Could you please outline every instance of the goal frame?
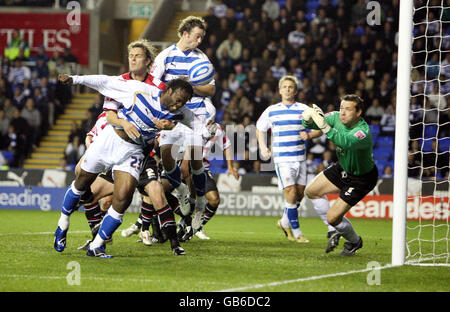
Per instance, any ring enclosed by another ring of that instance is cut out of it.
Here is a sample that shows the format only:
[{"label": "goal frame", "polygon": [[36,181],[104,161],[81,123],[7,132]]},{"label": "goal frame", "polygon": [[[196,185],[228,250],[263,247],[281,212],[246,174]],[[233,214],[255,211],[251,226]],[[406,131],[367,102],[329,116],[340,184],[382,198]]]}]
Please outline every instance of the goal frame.
[{"label": "goal frame", "polygon": [[406,221],[407,199],[408,163],[409,120],[410,104],[411,72],[412,47],[413,39],[413,16],[414,8],[413,0],[401,0],[400,4],[398,54],[397,81],[395,139],[394,164],[395,170],[393,194],[392,251],[392,265],[397,266],[405,265],[406,237]]}]

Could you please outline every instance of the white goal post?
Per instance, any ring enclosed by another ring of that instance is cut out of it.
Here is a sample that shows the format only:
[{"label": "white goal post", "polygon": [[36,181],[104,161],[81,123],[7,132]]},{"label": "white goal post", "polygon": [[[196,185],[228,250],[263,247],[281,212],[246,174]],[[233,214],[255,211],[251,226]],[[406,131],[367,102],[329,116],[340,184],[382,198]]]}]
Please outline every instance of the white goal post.
[{"label": "white goal post", "polygon": [[[401,0],[400,5],[398,44],[396,110],[393,205],[392,250],[392,266],[398,266],[406,264],[421,265],[440,265],[449,266],[450,200],[449,160],[450,120],[443,118],[449,116],[450,64],[448,55],[450,51],[450,8],[446,0],[425,0],[421,1]],[[409,170],[420,172],[413,179],[409,175]],[[427,129],[434,129],[434,132],[427,132]]]},{"label": "white goal post", "polygon": [[393,196],[393,204],[394,208],[393,213],[392,250],[392,265],[403,265],[405,260],[406,238],[406,214],[408,166],[409,117],[411,74],[412,40],[413,22],[413,0],[402,0],[400,4],[399,29],[398,54],[397,81],[396,114],[394,166],[395,170]]}]

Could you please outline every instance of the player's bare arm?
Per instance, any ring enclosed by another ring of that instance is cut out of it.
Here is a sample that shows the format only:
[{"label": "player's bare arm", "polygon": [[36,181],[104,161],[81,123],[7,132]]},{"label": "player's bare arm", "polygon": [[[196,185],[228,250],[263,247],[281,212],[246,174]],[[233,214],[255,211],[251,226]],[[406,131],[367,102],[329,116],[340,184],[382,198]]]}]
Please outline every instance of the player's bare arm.
[{"label": "player's bare arm", "polygon": [[309,132],[305,131],[301,131],[300,134],[301,139],[306,141],[307,140],[313,139],[318,137],[322,136],[323,132],[320,130],[316,130]]},{"label": "player's bare arm", "polygon": [[215,85],[207,84],[209,85],[197,86],[193,86],[194,92],[199,95],[202,96],[214,96],[216,90]]},{"label": "player's bare arm", "polygon": [[117,113],[114,111],[108,111],[106,112],[107,122],[114,126],[118,126],[122,127],[125,132],[128,136],[129,138],[134,139],[139,138],[140,134],[136,127],[131,123],[123,119],[118,118]]},{"label": "player's bare arm", "polygon": [[271,151],[267,146],[266,142],[265,141],[265,135],[263,135],[267,132],[261,132],[263,131],[256,130],[257,136],[257,138],[261,152],[261,156],[265,159],[269,159],[271,155]]},{"label": "player's bare arm", "polygon": [[161,119],[156,119],[156,118],[151,121],[154,123],[156,128],[160,130],[172,130],[176,125],[177,124],[169,120]]},{"label": "player's bare arm", "polygon": [[234,168],[232,164],[233,158],[232,152],[230,147],[224,150],[227,163],[227,175],[228,175],[232,174],[235,178],[237,180],[239,179],[239,175],[237,171]]}]

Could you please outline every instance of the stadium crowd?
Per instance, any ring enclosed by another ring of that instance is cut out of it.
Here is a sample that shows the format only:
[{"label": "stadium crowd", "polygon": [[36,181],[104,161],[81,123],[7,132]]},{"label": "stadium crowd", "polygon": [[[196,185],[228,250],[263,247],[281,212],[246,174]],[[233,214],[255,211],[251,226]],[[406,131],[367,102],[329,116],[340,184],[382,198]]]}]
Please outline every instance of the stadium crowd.
[{"label": "stadium crowd", "polygon": [[12,40],[5,49],[0,61],[0,150],[2,150],[2,165],[7,164],[12,167],[20,167],[23,163],[24,159],[39,146],[40,139],[54,123],[57,116],[63,112],[65,107],[71,100],[71,89],[58,83],[57,78],[58,73],[73,71],[73,64],[77,64],[77,59],[70,53],[70,49],[66,49],[62,54],[55,52],[51,58],[46,53],[44,46],[38,47],[36,52],[32,53],[26,41],[20,37],[20,33],[16,29],[12,36]]},{"label": "stadium crowd", "polygon": [[[399,1],[382,2],[379,22],[369,23],[366,0],[321,0],[305,1],[285,0],[218,0],[213,2],[204,18],[208,26],[205,38],[200,47],[208,56],[216,70],[216,92],[213,102],[217,110],[216,120],[223,125],[253,125],[267,106],[280,101],[277,85],[279,79],[286,74],[295,75],[301,81],[297,100],[302,103],[319,105],[326,112],[339,110],[339,98],[346,93],[354,93],[362,97],[366,104],[365,118],[370,125],[374,139],[374,155],[381,177],[393,177],[393,151],[395,131],[395,116]],[[425,1],[420,0],[416,3],[413,52],[410,145],[409,157],[411,177],[436,178],[448,178],[450,122],[449,98],[450,54],[440,53],[450,48],[448,23],[439,23],[436,19],[450,20],[450,10],[441,10],[441,1],[431,0],[430,9],[421,9]],[[57,72],[67,72],[68,59],[64,54],[48,58],[42,46],[36,55],[27,55],[26,48],[20,48],[16,58],[4,56],[0,80],[0,129],[4,145],[0,147],[14,152],[13,166],[19,166],[24,157],[29,153],[70,99],[56,81]],[[308,165],[311,174],[318,173],[336,158],[334,145],[323,136],[309,142]],[[67,159],[73,163],[82,149],[83,134],[89,130],[101,108],[102,97],[98,97],[81,128],[72,129],[82,138],[66,148]],[[250,160],[251,149],[256,145],[247,137],[245,156],[235,162],[241,173],[260,172],[261,160]],[[31,1],[3,0],[0,5],[7,2],[23,4]],[[212,170],[220,171],[223,163],[219,162]],[[18,144],[17,140],[25,140],[31,144]],[[442,39],[437,38],[439,33],[446,34]],[[18,46],[27,44],[19,39]],[[41,118],[32,117],[40,114]],[[39,1],[49,3],[55,1]]]}]

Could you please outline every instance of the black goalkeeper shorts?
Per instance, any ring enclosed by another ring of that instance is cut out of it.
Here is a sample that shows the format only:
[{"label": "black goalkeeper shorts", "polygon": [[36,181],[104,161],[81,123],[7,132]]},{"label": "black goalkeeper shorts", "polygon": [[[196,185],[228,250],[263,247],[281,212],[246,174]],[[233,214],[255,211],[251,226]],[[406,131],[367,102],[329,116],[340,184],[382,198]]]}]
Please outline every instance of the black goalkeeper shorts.
[{"label": "black goalkeeper shorts", "polygon": [[378,179],[378,170],[376,166],[369,172],[363,175],[358,176],[349,174],[345,172],[339,163],[336,163],[324,170],[324,175],[329,180],[336,186],[340,189],[340,195],[339,197],[351,206],[355,206],[358,202],[364,198],[369,192],[373,190],[377,183]]},{"label": "black goalkeeper shorts", "polygon": [[155,159],[152,157],[148,156],[144,159],[143,168],[141,172],[138,183],[137,188],[140,193],[141,194],[145,196],[149,196],[148,195],[145,190],[145,186],[152,181],[155,180],[159,181],[160,179],[160,173],[161,171],[159,166]]}]

